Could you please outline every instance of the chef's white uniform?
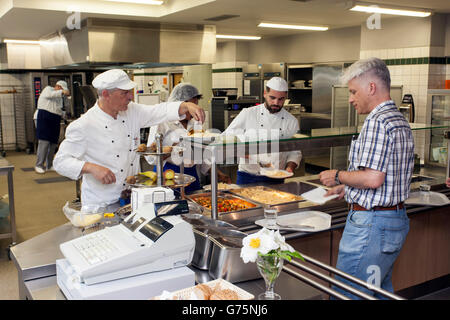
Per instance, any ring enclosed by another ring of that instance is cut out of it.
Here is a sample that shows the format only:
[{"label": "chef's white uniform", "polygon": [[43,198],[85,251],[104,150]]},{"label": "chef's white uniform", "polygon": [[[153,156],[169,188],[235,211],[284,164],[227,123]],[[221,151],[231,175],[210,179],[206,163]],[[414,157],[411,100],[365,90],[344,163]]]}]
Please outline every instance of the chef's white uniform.
[{"label": "chef's white uniform", "polygon": [[[147,146],[150,146],[155,141],[155,137],[157,133],[161,134],[163,138],[162,145],[165,146],[172,146],[180,143],[180,138],[183,136],[188,136],[189,131],[194,130],[202,130],[203,128],[200,123],[194,119],[192,119],[187,122],[187,125],[185,129],[180,121],[166,122],[150,128],[148,139]],[[209,171],[210,165],[202,163],[200,166],[200,172],[205,176]],[[175,165],[180,165],[182,160],[177,158],[175,162],[170,155],[163,163],[168,162]],[[149,164],[156,165],[157,160],[155,156],[146,156],[145,158]],[[184,159],[184,167],[190,167],[194,166],[194,162],[192,160]]]},{"label": "chef's white uniform", "polygon": [[158,124],[167,121],[182,120],[186,115],[179,116],[179,106],[181,102],[162,103],[152,106],[139,104],[131,102],[126,111],[119,113],[116,119],[101,110],[97,103],[78,119],[70,124],[66,130],[66,138],[61,144],[53,163],[56,171],[60,174],[75,180],[79,179],[85,162],[91,162],[108,168],[115,174],[116,182],[112,184],[103,184],[90,174],[83,174],[81,190],[81,202],[83,206],[90,205],[106,206],[118,202],[121,192],[125,186],[126,176],[134,175],[139,172],[139,155],[134,151],[140,143],[140,129]]},{"label": "chef's white uniform", "polygon": [[[260,134],[265,131],[266,137],[270,137],[272,132],[277,131],[279,139],[287,139],[293,136],[299,129],[298,120],[283,108],[277,113],[272,114],[268,111],[263,103],[255,106],[243,109],[235,118],[224,132],[223,135],[229,135],[244,136],[247,140],[255,131],[258,135],[259,139],[264,139],[264,134]],[[302,157],[301,151],[292,151],[290,152],[282,152],[270,155],[261,155],[250,156],[248,160],[241,158],[238,170],[255,175],[259,175],[260,169],[259,161],[265,163],[270,162],[276,168],[284,170],[288,162],[293,162],[299,165]]]}]

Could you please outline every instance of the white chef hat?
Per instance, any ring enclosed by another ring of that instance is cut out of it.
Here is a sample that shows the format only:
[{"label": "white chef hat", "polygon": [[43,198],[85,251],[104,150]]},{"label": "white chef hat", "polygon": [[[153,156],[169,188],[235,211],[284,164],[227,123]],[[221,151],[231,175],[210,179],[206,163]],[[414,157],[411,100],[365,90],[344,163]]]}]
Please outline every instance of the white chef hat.
[{"label": "white chef hat", "polygon": [[267,82],[266,86],[274,90],[279,91],[287,92],[288,90],[288,86],[287,81],[280,77],[273,77]]},{"label": "white chef hat", "polygon": [[117,69],[112,69],[102,73],[95,77],[93,81],[92,80],[92,84],[96,89],[107,90],[115,89],[130,90],[137,86],[136,82],[131,81],[127,74],[123,70]]},{"label": "white chef hat", "polygon": [[65,90],[68,90],[68,86],[66,81],[62,80],[58,80],[60,81],[57,81],[56,85],[58,85],[62,87],[64,91]]}]

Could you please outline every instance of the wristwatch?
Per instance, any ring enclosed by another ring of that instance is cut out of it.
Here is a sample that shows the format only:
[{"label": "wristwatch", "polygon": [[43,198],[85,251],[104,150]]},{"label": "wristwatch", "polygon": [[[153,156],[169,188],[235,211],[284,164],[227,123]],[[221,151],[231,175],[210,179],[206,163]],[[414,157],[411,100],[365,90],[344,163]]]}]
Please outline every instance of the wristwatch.
[{"label": "wristwatch", "polygon": [[339,173],[339,170],[336,171],[335,179],[336,185],[340,185],[341,183],[339,179],[339,175],[338,177]]}]

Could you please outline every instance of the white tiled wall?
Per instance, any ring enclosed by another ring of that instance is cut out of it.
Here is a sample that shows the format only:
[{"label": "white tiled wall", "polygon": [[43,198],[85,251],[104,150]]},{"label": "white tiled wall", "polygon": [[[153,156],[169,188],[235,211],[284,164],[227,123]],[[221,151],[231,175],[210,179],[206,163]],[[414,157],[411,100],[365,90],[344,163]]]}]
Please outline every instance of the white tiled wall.
[{"label": "white tiled wall", "polygon": [[[242,96],[243,74],[242,72],[222,72],[214,73],[213,71],[212,78],[212,88],[238,88],[238,96]],[[249,63],[246,62],[235,61],[231,62],[222,62],[211,65],[213,70],[222,69],[237,68],[241,68]]]},{"label": "white tiled wall", "polygon": [[[403,85],[403,94],[412,94],[415,106],[415,123],[427,123],[427,114],[432,111],[427,109],[427,89],[441,89],[445,87],[445,79],[450,79],[450,66],[437,64],[412,64],[410,65],[404,65],[388,66],[391,76],[392,85]],[[360,53],[360,58],[377,57],[381,59],[417,58],[424,57],[445,57],[445,47],[414,47],[412,48],[380,49],[378,50],[362,50]],[[415,132],[416,151],[422,159],[424,158],[425,140],[425,132]]]}]

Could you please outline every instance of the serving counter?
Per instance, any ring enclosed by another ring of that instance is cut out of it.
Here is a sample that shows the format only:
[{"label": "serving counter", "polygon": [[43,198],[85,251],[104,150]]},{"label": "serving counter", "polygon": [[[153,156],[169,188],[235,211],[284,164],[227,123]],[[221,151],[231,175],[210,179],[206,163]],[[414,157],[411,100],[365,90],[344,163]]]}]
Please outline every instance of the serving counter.
[{"label": "serving counter", "polygon": [[[327,277],[331,277],[335,270],[331,270],[336,264],[339,243],[348,212],[347,203],[341,201],[330,201],[323,205],[319,205],[306,201],[298,201],[286,206],[280,205],[279,215],[306,210],[320,211],[332,216],[330,228],[317,232],[291,231],[281,231],[287,242],[304,255],[311,258],[301,265],[296,262],[283,267],[284,271],[275,285],[275,292],[279,293],[283,299],[325,299],[329,296],[323,294],[324,290],[330,287]],[[394,266],[393,277],[394,289],[400,290],[446,275],[450,269],[450,224],[449,205],[442,207],[415,205],[406,205],[407,213],[410,218],[410,232],[403,248]],[[82,230],[67,223],[11,248],[11,256],[17,268],[19,277],[19,291],[21,299],[65,299],[56,282],[56,260],[64,257],[59,249],[59,244],[82,235]],[[259,142],[228,143],[216,142],[205,144],[201,141],[191,141],[193,150],[198,149],[212,160],[211,209],[210,214],[213,219],[222,219],[217,206],[218,193],[217,174],[217,161],[220,157],[234,161],[240,156],[258,153]],[[276,152],[296,150],[302,150],[303,155],[316,152],[322,148],[347,145],[357,133],[358,128],[334,128],[311,136],[281,140],[279,145],[265,142],[265,152]],[[434,191],[450,196],[450,190],[444,185],[446,174],[445,168],[430,168],[421,168],[412,179],[411,191],[418,190],[421,185],[426,184]],[[285,183],[269,187],[291,193],[297,196],[320,185],[318,176],[287,178]],[[263,210],[248,217],[240,215],[229,215],[226,221],[232,224],[241,232],[250,233],[257,231],[260,227],[254,224],[255,220],[263,217]],[[255,295],[264,291],[265,286],[262,279],[234,283],[239,287]],[[191,266],[196,275],[196,282],[201,283],[211,280],[209,273]],[[327,267],[324,277],[315,274],[321,264]],[[432,130],[437,127],[415,125],[413,130]]]},{"label": "serving counter", "polygon": [[[59,249],[60,244],[82,235],[82,229],[75,227],[69,222],[21,243],[11,248],[11,257],[18,271],[19,293],[20,299],[43,300],[66,299],[64,295],[57,284],[56,273],[56,260],[64,258]],[[285,299],[323,299],[321,292],[293,277],[286,273],[282,273],[276,283],[275,290]],[[263,279],[259,279],[237,283],[234,284],[246,291],[251,293],[256,296],[265,291],[265,285]],[[207,272],[191,266],[190,267],[195,273],[196,283],[202,283],[213,280]]]}]

